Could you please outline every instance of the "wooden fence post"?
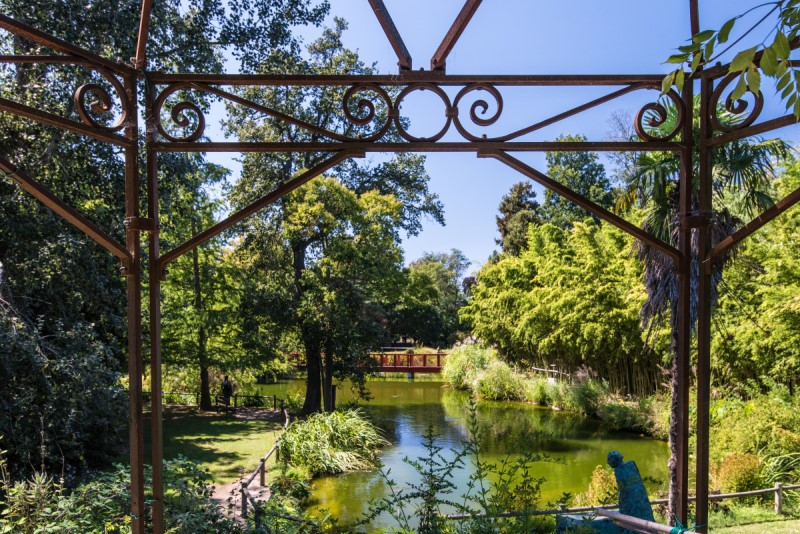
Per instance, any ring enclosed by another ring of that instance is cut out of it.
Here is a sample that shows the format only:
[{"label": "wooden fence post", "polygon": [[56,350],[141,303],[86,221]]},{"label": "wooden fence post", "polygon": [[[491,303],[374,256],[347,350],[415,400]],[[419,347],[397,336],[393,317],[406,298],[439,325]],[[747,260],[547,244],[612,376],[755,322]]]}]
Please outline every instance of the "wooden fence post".
[{"label": "wooden fence post", "polygon": [[247,515],[247,506],[248,508],[247,497],[246,488],[244,483],[242,483],[241,492],[241,503],[242,513],[241,517],[246,519]]},{"label": "wooden fence post", "polygon": [[775,485],[774,506],[774,510],[776,514],[782,514],[783,489],[783,485],[781,482],[777,482]]},{"label": "wooden fence post", "polygon": [[260,486],[265,488],[266,484],[265,473],[265,468],[266,458],[261,461],[260,470]]}]

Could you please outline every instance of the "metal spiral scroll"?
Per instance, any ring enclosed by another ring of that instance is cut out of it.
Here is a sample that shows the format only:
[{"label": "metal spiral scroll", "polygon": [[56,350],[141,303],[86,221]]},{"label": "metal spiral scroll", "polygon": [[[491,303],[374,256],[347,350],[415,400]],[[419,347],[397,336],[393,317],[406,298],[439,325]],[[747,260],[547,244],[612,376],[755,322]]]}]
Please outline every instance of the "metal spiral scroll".
[{"label": "metal spiral scroll", "polygon": [[455,127],[464,138],[473,141],[487,140],[486,135],[478,136],[474,135],[465,129],[458,115],[458,107],[461,100],[468,94],[475,91],[484,91],[489,93],[495,100],[496,108],[495,113],[485,118],[490,106],[488,102],[482,99],[475,100],[470,107],[470,119],[473,123],[482,127],[487,127],[495,123],[501,116],[503,109],[503,100],[499,91],[492,85],[484,83],[474,83],[466,86],[458,93],[454,100],[453,105],[454,110],[453,117]]},{"label": "metal spiral scroll", "polygon": [[[343,94],[342,107],[346,119],[356,126],[363,127],[368,125],[374,121],[377,114],[374,102],[366,98],[361,98],[356,102],[357,114],[353,114],[350,108],[351,101],[356,94],[366,92],[372,92],[377,94],[387,107],[387,114],[386,121],[376,131],[369,135],[347,138],[347,140],[370,141],[376,141],[383,137],[390,128],[395,109],[390,96],[385,90],[376,84],[360,83],[352,86]],[[329,136],[335,138],[340,136],[332,132],[328,132]]]},{"label": "metal spiral scroll", "polygon": [[191,142],[195,141],[201,137],[204,131],[205,125],[205,117],[203,112],[196,104],[185,101],[175,104],[172,108],[170,114],[172,123],[182,128],[190,127],[191,123],[189,113],[194,115],[197,122],[193,129],[188,135],[182,136],[175,136],[168,133],[165,129],[162,122],[161,112],[164,104],[167,98],[178,91],[182,90],[195,89],[193,85],[189,83],[179,83],[173,85],[166,89],[159,95],[154,104],[154,110],[155,122],[158,132],[165,138],[173,142]]},{"label": "metal spiral scroll", "polygon": [[[440,87],[432,83],[418,83],[411,84],[402,90],[395,100],[394,109],[394,123],[400,136],[404,139],[411,142],[433,142],[437,141],[443,137],[449,129],[456,114],[448,96]],[[432,136],[422,137],[418,137],[413,135],[408,132],[402,122],[399,112],[402,103],[406,96],[415,91],[424,91],[426,90],[430,91],[441,99],[445,106],[445,123],[441,129]]]},{"label": "metal spiral scroll", "polygon": [[713,91],[709,103],[709,119],[714,129],[718,131],[729,132],[749,126],[757,119],[763,108],[764,101],[763,94],[759,90],[757,94],[748,88],[747,92],[753,95],[754,100],[753,107],[746,117],[742,118],[741,115],[748,111],[749,102],[743,99],[738,99],[734,102],[729,94],[725,101],[724,110],[736,116],[736,121],[732,123],[726,124],[722,123],[719,116],[721,109],[719,102],[725,89],[740,75],[736,74],[731,74],[722,79]]},{"label": "metal spiral scroll", "polygon": [[646,114],[650,111],[651,115],[647,121],[647,126],[654,130],[667,122],[668,118],[668,113],[665,107],[659,102],[654,102],[646,105],[640,110],[635,119],[634,126],[636,132],[640,139],[647,141],[667,141],[671,140],[678,135],[682,127],[685,113],[684,104],[679,94],[675,90],[671,90],[665,95],[674,103],[677,115],[673,129],[664,135],[654,135],[646,130],[645,125]]},{"label": "metal spiral scroll", "polygon": [[[120,81],[112,74],[104,69],[97,67],[92,67],[107,81],[111,84],[121,103],[121,112],[117,121],[110,126],[97,122],[90,114],[89,110],[96,114],[107,114],[112,112],[112,99],[105,87],[95,83],[90,83],[82,85],[76,89],[73,98],[76,111],[82,122],[89,126],[106,131],[117,131],[123,127],[127,119],[130,107],[125,89]],[[87,95],[93,95],[97,98],[87,106]]]}]

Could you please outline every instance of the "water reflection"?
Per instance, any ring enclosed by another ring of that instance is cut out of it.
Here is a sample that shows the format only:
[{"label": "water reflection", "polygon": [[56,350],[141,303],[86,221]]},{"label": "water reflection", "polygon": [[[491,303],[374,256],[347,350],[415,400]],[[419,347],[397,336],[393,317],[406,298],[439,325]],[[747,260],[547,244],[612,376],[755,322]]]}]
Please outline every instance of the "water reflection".
[{"label": "water reflection", "polygon": [[[603,427],[601,422],[522,403],[500,402],[480,402],[478,406],[477,417],[481,432],[481,447],[486,460],[497,462],[506,457],[531,452],[563,458],[563,463],[544,462],[537,464],[537,475],[547,479],[542,488],[542,505],[556,500],[565,492],[578,493],[586,490],[592,472],[597,465],[605,465],[606,454],[612,450],[619,450],[626,459],[635,459],[643,475],[666,480],[668,449],[665,443],[627,433],[613,432]],[[467,437],[468,397],[465,393],[444,388],[440,382],[419,382],[400,380],[376,380],[367,384],[374,398],[362,406],[392,444],[382,455],[382,461],[400,487],[407,487],[408,482],[419,480],[414,469],[403,461],[403,457],[416,458],[424,456],[423,435],[430,426],[437,437],[437,444],[447,450],[460,448]],[[325,509],[345,521],[356,519],[368,509],[369,501],[388,494],[389,488],[378,472],[361,472],[320,479],[314,482],[315,509]],[[284,396],[289,392],[303,392],[303,382],[294,382],[264,386],[264,393]],[[464,488],[471,472],[471,465],[457,472],[454,480],[459,488]],[[347,388],[341,388],[338,395],[340,401],[349,401],[353,397]],[[380,517],[377,525],[389,526],[391,519]]]}]

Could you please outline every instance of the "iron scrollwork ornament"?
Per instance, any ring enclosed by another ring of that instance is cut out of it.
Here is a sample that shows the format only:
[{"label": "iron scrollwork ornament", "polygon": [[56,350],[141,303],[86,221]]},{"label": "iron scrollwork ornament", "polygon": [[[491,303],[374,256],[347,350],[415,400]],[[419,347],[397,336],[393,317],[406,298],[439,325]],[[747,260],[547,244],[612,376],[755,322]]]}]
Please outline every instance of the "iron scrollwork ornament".
[{"label": "iron scrollwork ornament", "polygon": [[192,123],[190,114],[194,116],[196,122],[191,130],[188,134],[183,136],[173,135],[167,132],[162,123],[161,111],[167,98],[179,91],[192,89],[196,88],[191,83],[178,83],[169,87],[159,94],[154,104],[154,112],[156,128],[161,135],[168,140],[174,142],[194,142],[202,136],[205,128],[205,117],[203,112],[198,105],[187,101],[183,101],[176,104],[171,108],[170,113],[171,121],[180,128],[190,128]]},{"label": "iron scrollwork ornament", "polygon": [[[724,107],[720,106],[720,100],[727,87],[740,75],[732,74],[722,79],[713,91],[709,101],[709,119],[714,129],[723,132],[729,132],[750,126],[758,117],[763,109],[764,101],[762,91],[754,92],[748,87],[747,91],[753,98],[753,106],[747,115],[743,116],[748,110],[750,103],[743,98],[733,100],[730,93],[726,98]],[[722,122],[720,113],[730,114],[730,122]]]},{"label": "iron scrollwork ornament", "polygon": [[680,131],[683,124],[685,112],[683,101],[678,93],[671,89],[666,95],[672,102],[676,111],[675,119],[671,130],[661,135],[658,129],[669,121],[669,114],[665,106],[660,102],[655,102],[647,104],[640,110],[635,119],[634,128],[639,138],[645,141],[669,141],[676,137]]},{"label": "iron scrollwork ornament", "polygon": [[[123,128],[129,114],[130,106],[125,89],[120,81],[112,74],[106,70],[98,67],[93,67],[114,89],[121,104],[121,110],[119,118],[110,126],[100,123],[92,117],[90,111],[95,114],[108,114],[112,112],[112,98],[107,89],[96,83],[89,83],[82,85],[76,89],[73,98],[76,111],[79,117],[84,124],[101,130],[113,132]],[[90,94],[97,98],[87,105],[87,99]]]}]

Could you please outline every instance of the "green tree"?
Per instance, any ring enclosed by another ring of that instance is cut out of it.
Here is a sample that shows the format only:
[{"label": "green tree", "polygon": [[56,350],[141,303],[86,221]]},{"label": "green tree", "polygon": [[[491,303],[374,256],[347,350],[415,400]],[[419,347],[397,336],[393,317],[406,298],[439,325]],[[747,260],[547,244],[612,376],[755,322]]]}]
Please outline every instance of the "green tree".
[{"label": "green tree", "polygon": [[[0,261],[3,265],[7,294],[14,295],[14,308],[27,323],[36,325],[35,336],[45,340],[47,358],[60,365],[58,373],[44,373],[36,364],[16,367],[18,389],[3,388],[2,402],[16,403],[12,396],[35,404],[45,414],[69,408],[75,421],[106,420],[95,410],[94,392],[82,396],[79,379],[87,373],[117,379],[124,356],[126,330],[125,291],[117,260],[6,179],[0,180]],[[248,68],[273,51],[297,47],[291,30],[297,24],[322,22],[328,3],[303,0],[260,0],[245,4],[220,0],[179,2],[170,0],[155,3],[148,47],[148,68],[166,71],[221,71],[224,51],[228,50]],[[122,243],[123,167],[116,147],[0,112],[0,152],[107,231]],[[82,3],[73,0],[39,1],[0,0],[1,13],[109,58],[127,62],[135,50],[140,1]],[[78,86],[90,82],[102,84],[117,103],[113,88],[97,74],[77,65],[1,64],[0,96],[79,121],[72,95]],[[95,443],[108,452],[114,448],[124,422],[124,397],[110,395],[117,390],[110,386],[107,397],[97,401],[119,416]],[[0,47],[1,54],[51,54],[47,48],[3,32]],[[68,468],[81,468],[80,449],[67,434],[56,432],[48,436],[48,447],[62,448]],[[71,391],[80,402],[67,401],[63,396],[42,394],[37,387],[59,389],[59,380],[64,380],[62,391]],[[75,426],[54,415],[49,423],[69,430]],[[103,125],[114,121],[113,113],[92,115]],[[10,338],[0,336],[0,351],[13,350]],[[88,462],[108,458],[93,448]],[[171,158],[163,158],[162,171],[170,175]],[[86,387],[96,387],[91,377],[84,379]],[[20,414],[10,409],[3,413],[15,418]],[[31,463],[21,463],[21,469],[31,469]]]},{"label": "green tree", "polygon": [[[288,201],[282,201],[262,213],[258,219],[247,228],[248,238],[265,246],[261,254],[273,254],[281,263],[272,263],[275,269],[291,267],[291,298],[289,302],[304,350],[308,368],[305,411],[317,411],[320,405],[322,370],[321,354],[323,349],[317,327],[305,322],[301,308],[311,287],[307,282],[306,270],[323,259],[328,252],[324,229],[288,240],[284,232],[293,208]],[[339,165],[334,172],[340,182],[359,198],[372,193],[395,198],[400,202],[401,212],[392,231],[397,240],[401,229],[412,236],[420,231],[423,216],[429,216],[443,224],[442,206],[435,195],[429,192],[423,156],[400,155],[390,160],[374,165],[363,165],[352,161]],[[242,95],[254,101],[292,116],[311,125],[351,136],[368,135],[370,126],[360,126],[347,119],[341,111],[345,88],[273,87],[269,88],[244,88]],[[371,74],[373,70],[361,62],[356,53],[345,48],[340,40],[347,23],[337,18],[333,27],[325,30],[322,37],[309,45],[305,57],[298,50],[290,54],[277,54],[259,67],[261,72],[292,72],[310,74]],[[249,154],[244,157],[242,177],[234,187],[232,197],[235,205],[243,205],[260,195],[264,195],[302,169],[311,168],[324,159],[322,154],[287,154]],[[256,141],[318,141],[325,138],[320,134],[247,109],[230,107],[231,118],[226,125],[227,130],[241,139]],[[384,109],[377,106],[375,120],[379,123],[387,119]],[[350,112],[357,116],[356,102],[348,102]],[[273,277],[272,268],[264,269],[262,276]],[[389,138],[398,137],[396,133],[390,133]]]},{"label": "green tree", "polygon": [[509,192],[502,198],[498,210],[501,214],[496,217],[496,222],[501,238],[495,242],[501,246],[503,252],[512,255],[517,255],[526,247],[527,241],[528,227],[532,224],[540,224],[539,203],[535,200],[536,194],[531,183],[527,181],[514,184]]},{"label": "green tree", "polygon": [[[740,216],[749,220],[771,204],[770,185],[775,173],[774,161],[788,156],[789,148],[785,141],[748,138],[727,143],[713,152],[712,187],[714,208],[709,217],[709,230],[713,246],[735,231],[742,223]],[[641,153],[627,177],[626,194],[621,197],[618,208],[635,204],[645,210],[644,229],[664,241],[677,246],[679,195],[678,183],[680,162],[678,155],[669,153]],[[648,297],[642,308],[643,324],[652,326],[668,320],[671,333],[672,373],[672,421],[678,421],[678,373],[677,364],[678,334],[677,313],[679,282],[672,258],[640,242],[638,255],[644,262],[644,281]],[[677,427],[673,425],[670,431],[671,456],[670,461],[670,510],[677,499]],[[693,279],[690,310],[695,314],[697,307],[696,280],[699,274],[697,240],[692,238],[692,266],[690,275]],[[666,100],[667,120],[653,129],[655,134],[662,137],[674,128],[677,118],[677,112],[673,103]],[[712,303],[716,302],[718,285],[730,256],[718,259],[712,266]],[[699,161],[696,141],[699,137],[699,99],[696,98],[693,129],[693,166],[695,174],[699,171]],[[719,113],[727,116],[731,122],[741,119],[721,109]],[[698,198],[696,189],[692,198]]]},{"label": "green tree", "polygon": [[470,262],[460,250],[454,248],[448,253],[426,253],[420,258],[411,263],[405,273],[405,281],[397,304],[392,311],[392,322],[390,329],[392,335],[415,340],[426,345],[449,346],[454,343],[461,326],[458,316],[458,311],[466,301],[466,295],[463,289],[462,281]]},{"label": "green tree", "polygon": [[640,283],[642,264],[631,256],[632,239],[609,225],[601,225],[589,219],[565,230],[549,224],[529,228],[528,248],[518,256],[505,256],[481,269],[469,303],[462,309],[461,316],[472,324],[475,335],[483,341],[497,346],[506,360],[525,365],[547,366],[553,364],[571,372],[587,366],[609,381],[613,387],[631,393],[650,393],[657,383],[659,358],[658,353],[646,347],[639,324],[639,310],[646,296]]},{"label": "green tree", "polygon": [[[548,164],[547,173],[550,177],[599,205],[605,208],[610,208],[613,203],[610,183],[606,175],[605,169],[596,154],[588,152],[547,152],[546,159]],[[546,190],[544,200],[539,210],[541,221],[553,224],[563,228],[570,228],[574,222],[582,220],[591,215],[576,205],[550,190]],[[586,142],[585,136],[561,135],[555,141],[564,142]]]},{"label": "green tree", "polygon": [[[308,379],[305,411],[318,411],[321,398],[327,411],[332,409],[331,388],[334,378],[350,378],[362,386],[365,374],[375,368],[367,352],[383,338],[386,317],[383,303],[394,299],[400,281],[402,256],[396,229],[402,216],[402,205],[396,198],[373,191],[357,195],[332,178],[318,178],[285,198],[279,236],[264,232],[252,232],[244,241],[241,253],[249,256],[255,271],[263,278],[265,272],[282,280],[280,284],[265,283],[261,288],[262,298],[269,306],[251,312],[264,314],[273,326],[290,331],[301,341],[306,356]],[[273,241],[269,248],[262,246],[265,238]],[[303,256],[296,255],[301,243]],[[302,262],[287,261],[296,258]]]},{"label": "green tree", "polygon": [[[796,237],[800,228],[800,213],[792,211],[770,223],[769,231],[758,232],[740,247],[720,286],[719,305],[714,323],[713,358],[714,379],[717,387],[738,390],[742,384],[755,384],[766,388],[771,380],[787,385],[793,393],[800,375],[800,308],[798,304],[800,269],[798,243]],[[800,187],[800,169],[797,162],[785,163],[785,171],[775,184],[777,197],[783,197]]]},{"label": "green tree", "polygon": [[[181,367],[192,367],[197,371],[201,409],[212,409],[209,368],[214,367],[241,367],[248,363],[239,349],[238,323],[236,314],[239,292],[235,280],[238,270],[226,253],[223,238],[216,238],[174,261],[163,284],[162,331],[164,362]],[[161,236],[165,246],[170,247],[187,240],[213,224],[215,211],[221,207],[219,201],[211,197],[210,188],[223,182],[227,174],[227,169],[205,162],[197,155],[180,155],[173,161],[168,173],[163,173],[165,186],[162,190],[162,224],[165,229]]]}]

